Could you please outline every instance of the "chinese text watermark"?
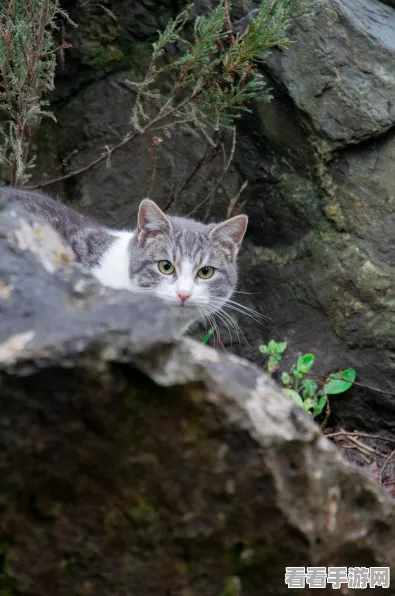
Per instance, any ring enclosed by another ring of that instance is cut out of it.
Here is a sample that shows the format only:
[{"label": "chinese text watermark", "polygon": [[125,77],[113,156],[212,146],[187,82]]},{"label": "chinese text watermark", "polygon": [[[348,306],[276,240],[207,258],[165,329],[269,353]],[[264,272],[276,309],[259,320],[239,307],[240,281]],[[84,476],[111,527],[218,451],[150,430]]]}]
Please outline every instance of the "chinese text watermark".
[{"label": "chinese text watermark", "polygon": [[351,589],[376,588],[374,587],[390,588],[390,567],[343,567],[286,567],[285,580],[286,585],[290,588],[324,588],[329,586],[333,589],[339,589],[344,585]]}]

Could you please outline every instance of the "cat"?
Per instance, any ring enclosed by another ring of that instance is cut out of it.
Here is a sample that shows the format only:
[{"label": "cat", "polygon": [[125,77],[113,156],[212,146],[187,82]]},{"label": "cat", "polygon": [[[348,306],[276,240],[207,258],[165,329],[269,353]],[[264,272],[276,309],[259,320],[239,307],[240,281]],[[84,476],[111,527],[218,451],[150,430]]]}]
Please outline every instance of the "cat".
[{"label": "cat", "polygon": [[9,187],[0,187],[0,197],[11,199],[23,204],[28,210],[43,217],[56,231],[62,235],[73,252],[76,261],[87,268],[105,286],[142,293],[147,292],[154,293],[170,305],[177,320],[182,324],[184,332],[196,321],[207,319],[210,324],[214,324],[212,315],[219,312],[230,299],[235,289],[237,281],[237,256],[249,221],[246,215],[238,215],[219,223],[204,224],[191,218],[168,216],[150,199],[143,199],[139,205],[136,230],[130,231],[113,230],[102,225],[69,207],[41,193]]}]

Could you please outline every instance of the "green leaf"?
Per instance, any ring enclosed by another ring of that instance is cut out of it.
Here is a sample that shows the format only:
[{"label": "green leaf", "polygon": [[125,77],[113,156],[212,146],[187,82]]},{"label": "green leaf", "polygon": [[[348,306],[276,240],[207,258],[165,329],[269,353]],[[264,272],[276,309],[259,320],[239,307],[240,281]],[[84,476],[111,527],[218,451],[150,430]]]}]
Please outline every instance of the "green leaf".
[{"label": "green leaf", "polygon": [[268,345],[261,345],[260,347],[259,345],[259,349],[262,353],[266,354],[270,354],[270,351]]},{"label": "green leaf", "polygon": [[259,346],[259,349],[262,353],[270,355],[278,361],[280,361],[282,353],[284,352],[287,346],[286,342],[277,343],[275,340],[270,340],[268,344]]},{"label": "green leaf", "polygon": [[284,385],[288,385],[291,384],[291,377],[288,373],[284,372],[283,371],[281,378],[282,382]]},{"label": "green leaf", "polygon": [[272,354],[276,353],[277,347],[277,342],[274,341],[276,340],[270,340],[268,344],[268,348],[271,354],[272,352]]},{"label": "green leaf", "polygon": [[307,398],[303,403],[303,408],[306,412],[307,411],[314,408],[315,406],[315,400],[312,398]]},{"label": "green leaf", "polygon": [[297,364],[296,366],[298,371],[302,373],[306,373],[309,372],[313,365],[315,360],[315,358],[313,354],[308,353],[303,355],[298,358]]},{"label": "green leaf", "polygon": [[349,368],[338,373],[334,373],[329,375],[326,380],[323,390],[324,394],[329,395],[333,395],[342,393],[348,390],[352,385],[356,378],[356,372],[353,368]]},{"label": "green leaf", "polygon": [[269,373],[271,373],[280,367],[279,366],[278,361],[276,357],[272,355],[273,356],[270,356],[267,367]]},{"label": "green leaf", "polygon": [[304,398],[313,397],[316,392],[318,388],[318,385],[313,381],[309,379],[305,379],[302,384],[302,386],[304,390],[305,396],[304,394]]},{"label": "green leaf", "polygon": [[279,354],[283,354],[287,347],[287,342],[281,342],[276,344],[275,353]]},{"label": "green leaf", "polygon": [[299,380],[303,378],[303,376],[299,371],[295,370],[293,374],[294,374],[295,378]]},{"label": "green leaf", "polygon": [[207,344],[211,337],[214,333],[215,329],[214,327],[211,327],[206,335],[202,338],[201,343],[206,344]]},{"label": "green leaf", "polygon": [[290,389],[283,389],[283,392],[293,400],[296,404],[302,408],[303,408],[304,404],[302,399],[300,395],[294,390]]},{"label": "green leaf", "polygon": [[315,417],[321,414],[323,411],[325,407],[327,401],[327,397],[324,395],[325,396],[321,396],[314,408],[314,411],[313,416]]}]

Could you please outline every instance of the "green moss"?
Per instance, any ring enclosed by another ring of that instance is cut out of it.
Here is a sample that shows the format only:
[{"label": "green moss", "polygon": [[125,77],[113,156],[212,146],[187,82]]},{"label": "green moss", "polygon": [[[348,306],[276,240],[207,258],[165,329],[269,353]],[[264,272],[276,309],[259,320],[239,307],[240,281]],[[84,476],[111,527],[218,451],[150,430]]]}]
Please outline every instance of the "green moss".
[{"label": "green moss", "polygon": [[341,205],[335,201],[331,201],[326,203],[325,208],[325,214],[328,220],[332,221],[336,226],[338,230],[345,230],[346,226],[345,220]]},{"label": "green moss", "polygon": [[107,49],[100,41],[93,40],[89,41],[86,41],[84,45],[83,61],[85,65],[89,66],[96,69],[101,69],[105,67],[110,61]]},{"label": "green moss", "polygon": [[223,587],[221,591],[221,596],[241,596],[241,583],[240,578],[236,576],[232,576],[225,579]]},{"label": "green moss", "polygon": [[128,509],[127,514],[129,518],[140,525],[150,525],[156,521],[158,517],[158,515],[154,507],[148,500],[142,497],[135,498],[132,506]]},{"label": "green moss", "polygon": [[135,63],[148,64],[152,53],[152,45],[145,43],[138,43],[125,38],[120,38],[117,44],[125,57],[131,58]]},{"label": "green moss", "polygon": [[109,45],[107,50],[108,52],[109,60],[113,62],[120,61],[124,58],[124,55],[122,51],[119,46],[115,45]]}]

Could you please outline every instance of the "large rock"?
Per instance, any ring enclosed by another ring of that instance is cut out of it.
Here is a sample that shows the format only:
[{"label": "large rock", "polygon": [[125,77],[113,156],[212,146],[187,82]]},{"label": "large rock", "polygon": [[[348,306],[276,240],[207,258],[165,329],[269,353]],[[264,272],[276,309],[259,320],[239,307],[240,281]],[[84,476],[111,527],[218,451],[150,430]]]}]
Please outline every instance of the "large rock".
[{"label": "large rock", "polygon": [[[239,126],[238,151],[234,168],[218,189],[210,213],[217,218],[223,217],[229,201],[246,178],[250,183],[243,196],[250,219],[248,236],[241,254],[240,291],[253,293],[236,295],[240,301],[269,317],[264,327],[245,316],[237,320],[249,343],[235,350],[253,360],[262,359],[257,346],[271,338],[289,341],[290,360],[305,350],[317,356],[317,371],[323,374],[342,367],[356,366],[360,383],[388,391],[387,395],[360,388],[332,401],[334,418],[347,426],[395,434],[395,334],[394,268],[395,186],[393,174],[394,139],[394,107],[395,11],[379,0],[322,0],[313,11],[295,20],[288,35],[297,42],[286,52],[273,51],[264,70],[275,96],[271,104],[256,105],[254,115]],[[47,121],[40,130],[37,180],[57,169],[66,155],[71,157],[69,165],[60,168],[60,172],[87,164],[106,145],[120,140],[128,129],[133,94],[124,84],[124,79],[142,76],[156,29],[181,8],[179,2],[141,2],[132,7],[124,0],[107,1],[104,6],[114,12],[117,20],[99,3],[75,11],[75,0],[66,3],[80,26],[69,34],[74,45],[59,76],[52,103],[59,125]],[[152,167],[151,138],[146,138],[113,155],[111,169],[102,164],[81,176],[48,190],[108,223],[134,227],[138,202],[150,191]],[[157,159],[155,184],[150,195],[164,207],[173,191],[183,185],[204,153],[204,147],[194,137],[178,134],[161,144]],[[221,163],[213,161],[187,189],[176,211],[186,214],[200,202],[219,175]],[[244,0],[233,3],[237,19],[250,9]],[[225,328],[222,339],[227,348],[231,341]],[[196,214],[205,218],[207,202]]]},{"label": "large rock", "polygon": [[[68,250],[46,223],[10,203],[2,204],[0,214],[0,375],[1,394],[0,441],[0,541],[4,563],[0,580],[1,592],[8,595],[46,596],[199,595],[285,596],[290,592],[284,582],[285,566],[391,566],[395,557],[395,506],[373,481],[350,468],[307,415],[284,396],[260,370],[236,357],[222,355],[190,339],[180,339],[163,302],[103,288],[71,262]],[[305,589],[303,594],[326,594],[327,590]]]},{"label": "large rock", "polygon": [[[395,144],[393,107],[391,102],[395,81],[392,65],[395,58],[395,11],[377,1],[368,2],[327,0],[318,4],[316,10],[297,19],[289,31],[296,42],[288,52],[274,51],[268,59],[266,73],[275,86],[274,101],[268,106],[260,106],[243,135],[239,157],[240,169],[248,171],[252,181],[246,196],[252,210],[253,242],[245,258],[247,288],[256,289],[254,270],[261,276],[260,308],[270,314],[269,333],[280,339],[287,339],[302,350],[315,352],[322,372],[352,365],[357,369],[360,382],[389,394],[360,389],[333,401],[335,416],[344,424],[357,428],[394,433],[395,393],[395,306],[394,297],[395,185],[392,173]],[[253,171],[259,162],[258,175]]]},{"label": "large rock", "polygon": [[395,124],[395,106],[391,99],[395,93],[395,75],[393,67],[395,48],[395,12],[389,7],[384,5],[378,0],[372,0],[368,3],[363,0],[320,0],[318,7],[299,18],[288,35],[297,42],[291,50],[283,53],[275,52],[268,59],[270,71],[286,88],[288,93],[315,132],[317,143],[323,151],[347,145],[382,134]]}]

